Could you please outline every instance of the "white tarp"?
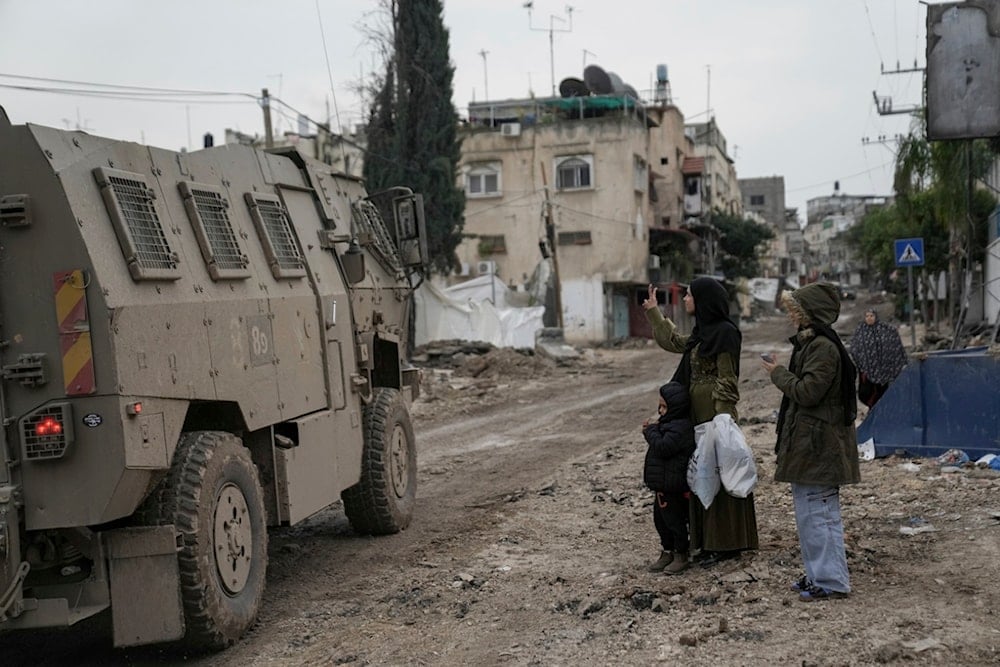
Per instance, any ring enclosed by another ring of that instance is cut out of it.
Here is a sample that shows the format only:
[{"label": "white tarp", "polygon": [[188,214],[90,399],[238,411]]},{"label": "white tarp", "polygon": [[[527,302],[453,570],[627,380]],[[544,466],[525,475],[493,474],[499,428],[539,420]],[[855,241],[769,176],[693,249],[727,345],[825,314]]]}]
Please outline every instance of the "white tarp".
[{"label": "white tarp", "polygon": [[419,346],[439,340],[458,340],[489,343],[497,347],[530,348],[535,347],[535,333],[543,327],[544,307],[496,307],[489,299],[495,296],[496,303],[505,304],[509,301],[507,286],[497,278],[491,286],[490,275],[477,278],[443,290],[425,281],[414,294],[416,313],[414,345]]}]

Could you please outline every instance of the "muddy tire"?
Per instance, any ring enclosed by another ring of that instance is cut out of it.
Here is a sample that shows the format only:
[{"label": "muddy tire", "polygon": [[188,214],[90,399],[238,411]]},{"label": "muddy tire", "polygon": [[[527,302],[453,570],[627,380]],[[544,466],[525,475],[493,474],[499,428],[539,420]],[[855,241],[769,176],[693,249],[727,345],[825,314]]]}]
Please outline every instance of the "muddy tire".
[{"label": "muddy tire", "polygon": [[267,561],[267,532],[262,493],[256,468],[239,438],[224,432],[204,431],[184,434],[179,442],[170,472],[154,491],[141,513],[157,525],[174,524],[182,539],[182,548],[178,554],[186,630],[182,644],[199,651],[219,650],[236,642],[255,621],[263,594]]},{"label": "muddy tire", "polygon": [[362,462],[362,474],[359,483],[341,493],[345,512],[354,530],[360,534],[387,534],[399,532],[408,526],[412,517],[415,502],[417,477],[415,440],[409,414],[402,396],[398,390],[387,388],[378,388],[373,399],[364,409],[363,420],[364,448]]}]

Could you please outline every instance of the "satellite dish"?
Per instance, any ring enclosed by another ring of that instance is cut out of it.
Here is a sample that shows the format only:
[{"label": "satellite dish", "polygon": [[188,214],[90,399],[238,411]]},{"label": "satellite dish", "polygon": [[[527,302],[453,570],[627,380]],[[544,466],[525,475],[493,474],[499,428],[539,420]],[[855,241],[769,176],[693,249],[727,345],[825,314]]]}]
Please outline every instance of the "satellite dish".
[{"label": "satellite dish", "polygon": [[637,101],[639,100],[639,96],[635,88],[630,85],[626,83],[624,86],[624,94],[629,96],[633,98],[633,99]]},{"label": "satellite dish", "polygon": [[584,70],[584,82],[591,93],[599,95],[611,94],[612,90],[612,86],[611,81],[608,75],[603,69],[596,65],[589,65]]},{"label": "satellite dish", "polygon": [[610,94],[621,95],[625,93],[625,85],[620,76],[613,72],[606,72],[609,79],[611,88],[609,92]]},{"label": "satellite dish", "polygon": [[560,94],[562,98],[579,97],[584,97],[589,95],[590,91],[586,83],[582,80],[571,77],[567,77],[560,82],[559,89]]}]

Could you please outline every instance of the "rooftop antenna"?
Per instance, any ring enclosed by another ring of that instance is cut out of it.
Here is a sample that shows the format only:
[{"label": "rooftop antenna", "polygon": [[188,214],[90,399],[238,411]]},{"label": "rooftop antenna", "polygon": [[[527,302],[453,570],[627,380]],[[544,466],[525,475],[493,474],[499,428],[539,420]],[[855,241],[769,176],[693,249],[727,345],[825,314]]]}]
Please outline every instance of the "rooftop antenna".
[{"label": "rooftop antenna", "polygon": [[[572,32],[572,14],[575,8],[566,4],[565,11],[568,20],[565,20],[553,14],[550,14],[550,24],[548,28],[536,27],[532,26],[532,16],[533,0],[529,0],[523,3],[523,7],[528,10],[529,18],[529,29],[537,31],[546,31],[549,33],[550,49],[550,64],[551,94],[554,98],[556,94],[556,88],[554,76],[554,32]],[[557,29],[554,28],[554,21],[558,20],[563,23],[568,23],[568,27]]]},{"label": "rooftop antenna", "polygon": [[483,59],[484,75],[484,100],[489,101],[488,86],[487,56],[489,52],[483,49],[478,52]]},{"label": "rooftop antenna", "polygon": [[587,61],[587,54],[596,58],[597,56],[598,55],[586,49],[583,49],[583,67],[585,70]]},{"label": "rooftop antenna", "polygon": [[710,98],[711,99],[710,93],[711,87],[711,65],[707,63],[706,67],[707,73],[707,98],[706,113],[708,114],[708,118],[709,122],[712,118]]}]

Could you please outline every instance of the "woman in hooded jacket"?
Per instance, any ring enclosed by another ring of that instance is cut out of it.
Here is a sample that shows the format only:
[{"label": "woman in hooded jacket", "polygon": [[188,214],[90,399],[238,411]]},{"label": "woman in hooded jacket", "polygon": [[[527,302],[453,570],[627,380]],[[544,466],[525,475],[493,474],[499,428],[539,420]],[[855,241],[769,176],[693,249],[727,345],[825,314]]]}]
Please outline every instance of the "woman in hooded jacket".
[{"label": "woman in hooded jacket", "polygon": [[[729,317],[729,297],[724,287],[715,279],[703,277],[692,281],[684,298],[685,311],[695,317],[695,326],[689,336],[678,334],[675,323],[661,314],[656,302],[656,288],[651,285],[643,306],[657,344],[665,350],[683,355],[670,381],[678,382],[688,389],[691,402],[691,420],[695,425],[710,421],[718,414],[726,413],[738,420],[736,405],[739,399],[738,381],[742,336],[738,328]],[[741,499],[721,489],[707,510],[696,497],[690,503],[690,547],[693,553],[697,551],[702,565],[707,566],[719,561],[738,556],[741,551],[758,549],[758,537],[753,493]]]},{"label": "woman in hooded jacket", "polygon": [[776,480],[790,483],[805,574],[791,586],[803,602],[846,597],[851,590],[845,550],[839,491],[841,485],[858,483],[860,479],[855,427],[856,407],[855,368],[838,335],[831,327],[840,315],[840,300],[836,289],[830,285],[814,283],[782,295],[782,303],[797,331],[790,339],[793,349],[788,369],[766,359],[762,363],[772,382],[783,394],[778,420]]}]

